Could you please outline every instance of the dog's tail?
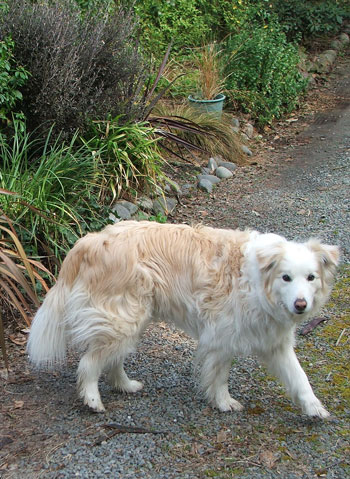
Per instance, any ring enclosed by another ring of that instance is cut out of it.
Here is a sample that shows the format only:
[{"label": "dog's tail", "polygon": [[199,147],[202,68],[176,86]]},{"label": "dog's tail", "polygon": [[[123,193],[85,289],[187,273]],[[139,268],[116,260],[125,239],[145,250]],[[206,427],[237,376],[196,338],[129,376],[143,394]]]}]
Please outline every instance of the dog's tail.
[{"label": "dog's tail", "polygon": [[36,367],[48,367],[52,365],[56,362],[61,362],[65,359],[67,346],[67,328],[65,315],[66,305],[72,290],[73,284],[79,274],[81,262],[86,250],[85,244],[87,240],[83,238],[77,242],[73,249],[68,254],[63,262],[57,283],[51,289],[46,296],[43,303],[37,312],[32,323],[27,348],[30,360]]},{"label": "dog's tail", "polygon": [[63,282],[59,281],[50,289],[43,303],[37,312],[32,323],[27,346],[30,361],[37,367],[43,366],[50,367],[53,363],[62,361],[65,359],[67,343],[66,332],[64,321],[64,308],[66,301],[67,289]]}]

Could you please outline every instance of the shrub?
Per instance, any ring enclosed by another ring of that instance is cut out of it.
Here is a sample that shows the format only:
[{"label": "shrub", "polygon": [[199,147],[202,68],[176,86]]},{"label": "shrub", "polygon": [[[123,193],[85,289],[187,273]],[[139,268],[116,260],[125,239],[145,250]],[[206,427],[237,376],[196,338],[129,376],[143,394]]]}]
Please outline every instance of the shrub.
[{"label": "shrub", "polygon": [[17,60],[32,74],[23,91],[23,106],[31,131],[46,122],[55,123],[55,131],[64,131],[65,136],[72,137],[77,128],[85,128],[87,116],[95,119],[106,118],[107,113],[124,117],[126,121],[142,116],[143,98],[140,92],[143,88],[147,70],[141,56],[135,34],[137,28],[132,10],[116,9],[105,14],[101,3],[101,10],[83,15],[72,0],[31,2],[24,0],[8,0],[8,11],[0,14],[0,30],[12,37],[15,44],[14,53]]},{"label": "shrub", "polygon": [[173,51],[183,51],[196,45],[200,45],[203,39],[211,34],[211,29],[210,24],[206,23],[201,7],[201,2],[185,0],[173,0],[169,1],[155,0],[137,0],[135,6],[137,14],[139,15],[142,27],[142,34],[143,42],[147,45],[149,50],[158,54],[166,50],[167,45],[173,40]]},{"label": "shrub", "polygon": [[300,36],[304,39],[318,35],[329,34],[336,33],[340,28],[344,18],[349,18],[350,12],[345,10],[345,2],[341,2],[332,0],[315,1],[291,0],[287,2],[284,0],[273,0],[272,4],[273,8],[277,15],[280,23],[288,38],[293,39]]},{"label": "shrub", "polygon": [[9,36],[0,41],[0,122],[5,126],[10,122],[12,116],[18,121],[23,121],[25,116],[20,112],[16,111],[18,104],[23,98],[22,94],[20,90],[25,84],[28,79],[29,74],[24,68],[17,64],[13,55],[14,43]]},{"label": "shrub", "polygon": [[226,72],[228,76],[226,86],[229,91],[232,102],[237,104],[252,115],[262,125],[271,122],[274,118],[278,118],[284,113],[292,111],[297,105],[299,97],[306,87],[307,83],[298,70],[298,64],[300,60],[298,49],[296,45],[287,42],[285,34],[280,31],[278,25],[263,26],[256,26],[252,31],[244,30],[239,34],[231,37],[227,40],[227,68]]}]

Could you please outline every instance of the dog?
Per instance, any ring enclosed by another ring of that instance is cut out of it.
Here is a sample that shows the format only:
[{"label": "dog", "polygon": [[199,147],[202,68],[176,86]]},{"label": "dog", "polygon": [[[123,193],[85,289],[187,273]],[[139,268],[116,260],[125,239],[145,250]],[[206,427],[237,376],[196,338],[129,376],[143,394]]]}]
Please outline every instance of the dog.
[{"label": "dog", "polygon": [[255,355],[285,386],[292,399],[306,415],[324,418],[330,415],[315,395],[294,351],[294,332],[299,323],[314,315],[325,303],[330,293],[339,258],[339,249],[312,239],[305,243],[292,242],[276,234],[262,234],[255,231],[226,230],[202,226],[191,227],[186,225],[162,224],[151,222],[123,221],[115,225],[110,225],[100,232],[88,234],[77,242],[63,262],[57,282],[48,293],[33,321],[28,342],[29,359],[36,365],[50,365],[64,359],[68,343],[83,351],[77,373],[78,390],[85,404],[97,412],[105,411],[98,389],[98,379],[105,369],[111,383],[116,389],[131,393],[141,390],[143,383],[128,378],[123,365],[125,357],[134,350],[140,336],[152,320],[160,320],[173,323],[199,341],[195,360],[200,366],[200,380],[201,388],[210,404],[222,411],[241,411],[242,405],[229,395],[228,378],[233,357],[237,355]]}]

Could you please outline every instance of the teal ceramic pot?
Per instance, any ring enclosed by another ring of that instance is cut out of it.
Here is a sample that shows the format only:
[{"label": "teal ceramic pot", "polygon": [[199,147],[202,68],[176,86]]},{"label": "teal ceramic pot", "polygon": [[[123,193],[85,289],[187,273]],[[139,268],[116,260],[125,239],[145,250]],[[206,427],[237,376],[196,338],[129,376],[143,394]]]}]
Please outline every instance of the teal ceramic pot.
[{"label": "teal ceramic pot", "polygon": [[221,117],[224,101],[226,97],[222,94],[218,94],[214,99],[210,100],[205,100],[203,99],[199,100],[192,97],[192,95],[189,95],[188,99],[192,107],[196,108],[201,112],[208,113],[212,113],[216,116]]}]

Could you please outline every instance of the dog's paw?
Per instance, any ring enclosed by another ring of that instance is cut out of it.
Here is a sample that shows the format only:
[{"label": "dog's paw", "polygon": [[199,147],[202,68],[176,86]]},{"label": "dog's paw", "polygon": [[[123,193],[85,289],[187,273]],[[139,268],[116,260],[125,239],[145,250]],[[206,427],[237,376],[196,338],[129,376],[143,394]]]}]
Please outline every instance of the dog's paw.
[{"label": "dog's paw", "polygon": [[84,398],[84,404],[90,407],[94,412],[99,412],[97,413],[104,412],[105,412],[105,408],[103,405],[102,401],[98,398],[94,396],[86,395]]},{"label": "dog's paw", "polygon": [[305,404],[303,405],[303,409],[304,413],[312,417],[318,417],[323,419],[327,418],[331,415],[330,414],[324,407],[319,400],[317,400],[310,403]]},{"label": "dog's paw", "polygon": [[227,397],[216,398],[214,405],[218,409],[222,412],[235,411],[242,411],[243,407],[241,403],[234,399],[229,395],[225,396]]},{"label": "dog's paw", "polygon": [[139,381],[135,380],[129,380],[128,383],[124,384],[121,386],[118,387],[124,392],[129,393],[135,393],[139,391],[143,388],[143,383]]}]

